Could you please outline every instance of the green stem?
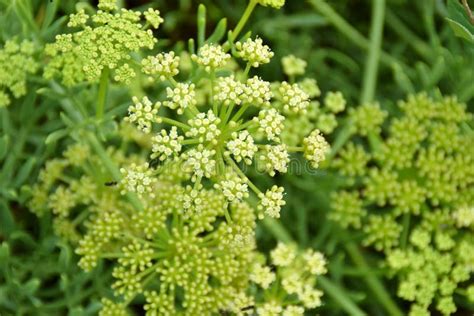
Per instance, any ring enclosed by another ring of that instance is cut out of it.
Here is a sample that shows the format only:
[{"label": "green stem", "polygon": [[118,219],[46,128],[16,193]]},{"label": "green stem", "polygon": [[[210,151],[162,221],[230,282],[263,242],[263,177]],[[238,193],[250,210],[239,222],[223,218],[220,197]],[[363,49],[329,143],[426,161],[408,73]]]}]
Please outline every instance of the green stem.
[{"label": "green stem", "polygon": [[428,61],[430,61],[433,59],[432,48],[423,41],[402,22],[391,10],[386,10],[386,21],[388,26],[400,37],[409,45],[423,58]]},{"label": "green stem", "polygon": [[97,104],[96,113],[96,117],[99,121],[103,119],[104,115],[106,99],[107,99],[107,94],[109,82],[109,68],[105,67],[102,71],[100,79]]},{"label": "green stem", "polygon": [[243,78],[245,81],[248,77],[249,73],[252,66],[250,62],[248,62],[244,71]]},{"label": "green stem", "polygon": [[333,300],[337,302],[339,306],[346,311],[349,315],[356,316],[363,316],[368,314],[363,311],[349,298],[347,293],[345,293],[344,289],[333,283],[329,279],[324,276],[318,276],[318,283],[324,291],[327,294],[332,297]]},{"label": "green stem", "polygon": [[370,43],[363,80],[362,91],[360,102],[362,104],[373,101],[375,94],[378,69],[381,52],[381,47],[385,13],[385,0],[377,0],[372,2],[373,3],[372,12],[372,19],[370,35]]},{"label": "green stem", "polygon": [[288,146],[287,148],[288,152],[303,152],[304,150],[304,148],[300,146]]},{"label": "green stem", "polygon": [[200,4],[198,10],[197,24],[198,26],[198,38],[197,36],[198,47],[202,47],[205,41],[206,20],[206,7],[202,4]]},{"label": "green stem", "polygon": [[235,122],[239,120],[241,116],[245,113],[248,108],[249,108],[250,104],[246,104],[242,106],[241,106],[237,113],[232,117],[231,121],[233,121]]},{"label": "green stem", "polygon": [[230,132],[231,133],[240,131],[244,129],[251,129],[258,125],[257,124],[256,122],[252,120],[245,123],[237,126],[237,127],[231,129]]},{"label": "green stem", "polygon": [[186,131],[192,128],[188,125],[181,122],[177,121],[176,120],[165,117],[160,117],[163,123],[166,123],[170,125],[179,127],[183,130]]},{"label": "green stem", "polygon": [[[356,45],[364,50],[368,50],[370,45],[369,41],[358,31],[351,25],[342,17],[328,4],[323,0],[308,0],[310,4],[314,8],[327,18],[327,20],[337,28],[344,36],[351,41]],[[396,64],[401,64],[398,60],[392,57],[388,54],[382,51],[381,50],[380,61],[389,66]]]},{"label": "green stem", "polygon": [[[376,275],[368,273],[364,276],[364,280],[373,293],[377,299],[391,316],[402,316],[403,314],[400,310],[395,302],[391,298],[387,291],[380,280],[378,279]],[[366,270],[370,270],[370,268],[364,257],[357,246],[353,242],[347,241],[345,247],[349,255],[354,263],[359,267]]]},{"label": "green stem", "polygon": [[232,158],[225,156],[224,157],[225,160],[234,170],[249,186],[254,192],[257,196],[261,194],[263,193],[251,182],[251,181],[242,171],[238,165],[236,164]]},{"label": "green stem", "polygon": [[410,213],[405,213],[403,217],[403,230],[401,236],[400,247],[403,249],[405,249],[408,243],[408,239],[410,227],[410,223],[411,215]]},{"label": "green stem", "polygon": [[[118,182],[121,178],[121,174],[119,168],[115,164],[110,158],[102,145],[95,135],[91,133],[86,133],[85,135],[89,143],[113,178],[113,180]],[[127,193],[127,197],[129,201],[135,209],[141,211],[143,210],[143,206],[138,198],[135,194],[131,193]]]},{"label": "green stem", "polygon": [[227,111],[224,117],[221,122],[222,126],[225,126],[227,123],[231,115],[234,108],[234,103],[233,103],[228,106],[227,107]]},{"label": "green stem", "polygon": [[248,5],[234,30],[231,33],[229,40],[229,44],[232,44],[240,33],[247,22],[253,11],[258,1],[254,0],[250,0]]}]

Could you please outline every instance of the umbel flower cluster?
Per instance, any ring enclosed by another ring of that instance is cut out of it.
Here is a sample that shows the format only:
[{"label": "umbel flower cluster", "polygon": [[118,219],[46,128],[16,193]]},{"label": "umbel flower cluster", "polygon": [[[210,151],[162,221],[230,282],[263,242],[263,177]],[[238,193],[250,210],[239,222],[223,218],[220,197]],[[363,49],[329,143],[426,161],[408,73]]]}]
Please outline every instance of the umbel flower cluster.
[{"label": "umbel flower cluster", "polygon": [[[298,143],[288,144],[282,136],[286,129],[285,120],[306,116],[311,106],[311,96],[304,90],[312,90],[297,83],[281,82],[270,83],[255,75],[249,75],[252,70],[270,62],[274,52],[257,37],[243,40],[233,44],[230,50],[216,43],[206,43],[191,53],[192,71],[180,71],[181,58],[173,52],[161,53],[143,60],[143,72],[155,80],[161,80],[166,87],[164,97],[134,97],[126,121],[135,125],[140,131],[153,135],[151,157],[161,165],[176,164],[191,177],[190,196],[194,195],[207,183],[213,183],[215,188],[221,191],[230,203],[244,201],[252,192],[260,201],[258,207],[260,219],[267,215],[278,219],[283,204],[283,188],[274,186],[263,192],[246,176],[245,169],[254,163],[258,169],[272,176],[287,172],[291,153],[300,151],[313,167],[317,168],[330,148],[320,131],[312,126]],[[159,172],[153,168],[142,166],[131,170],[123,169],[124,177],[123,182],[128,191],[143,193],[148,184],[136,178],[142,176],[148,181],[148,174]],[[246,65],[244,70],[232,70],[230,63]],[[314,81],[312,89],[318,89]]]},{"label": "umbel flower cluster", "polygon": [[[284,142],[291,146],[296,146],[302,142],[307,135],[309,135],[316,125],[323,134],[329,135],[334,131],[338,124],[336,119],[336,115],[342,113],[346,107],[346,101],[343,95],[340,91],[332,91],[327,93],[324,97],[322,104],[314,98],[320,97],[321,93],[316,80],[312,78],[303,78],[307,64],[304,60],[297,58],[293,54],[282,58],[282,65],[284,74],[288,77],[289,82],[297,82],[298,86],[310,97],[310,103],[304,116],[289,112],[285,113],[286,118],[284,122],[284,127],[281,136]],[[278,92],[278,85],[273,85],[276,94]]]},{"label": "umbel flower cluster", "polygon": [[[70,15],[68,25],[75,32],[57,35],[55,42],[46,46],[45,53],[51,57],[50,61],[45,69],[44,76],[48,79],[55,77],[60,77],[66,86],[72,86],[82,82],[97,83],[103,75],[108,79],[109,72],[113,71],[112,76],[115,81],[127,83],[137,75],[130,54],[144,48],[152,49],[157,41],[153,36],[152,29],[157,29],[163,21],[158,10],[149,9],[143,13],[125,9],[118,9],[115,1],[99,1],[99,11],[90,17],[83,9],[77,13]],[[145,25],[142,19],[146,21]]]},{"label": "umbel flower cluster", "polygon": [[[386,254],[386,264],[399,278],[398,296],[412,302],[410,315],[430,315],[434,309],[445,315],[456,313],[455,295],[467,295],[474,290],[471,280],[474,267],[474,139],[471,127],[473,116],[465,111],[465,106],[452,96],[434,99],[425,94],[417,94],[398,104],[401,115],[386,121],[388,114],[375,104],[367,104],[350,111],[351,122],[355,128],[352,139],[341,151],[332,165],[342,174],[351,179],[351,186],[335,194],[333,198],[331,217],[342,226],[363,230],[365,237],[364,243]],[[467,291],[454,291],[470,285]]]},{"label": "umbel flower cluster", "polygon": [[[326,272],[324,255],[312,250],[301,252],[294,246],[279,245],[271,254],[272,263],[277,269],[266,266],[263,255],[257,252],[254,232],[256,223],[255,211],[245,202],[226,203],[226,197],[221,191],[213,189],[196,191],[196,195],[189,196],[188,189],[179,183],[189,181],[189,176],[179,168],[179,164],[171,164],[150,182],[153,194],[141,194],[142,210],[136,210],[121,193],[122,187],[109,183],[109,172],[87,144],[77,143],[66,149],[63,158],[49,161],[40,175],[40,181],[34,189],[30,207],[40,216],[50,211],[54,216],[54,226],[57,234],[74,245],[81,258],[79,265],[86,271],[93,270],[102,259],[113,263],[112,274],[115,280],[112,286],[115,297],[103,298],[100,315],[131,315],[128,307],[141,305],[147,315],[214,315],[219,313],[273,315],[302,315],[306,309],[313,309],[321,305],[322,292],[315,288],[317,276]],[[138,156],[126,157],[124,153],[111,147],[106,151],[116,165],[144,166],[145,162]],[[191,204],[195,212],[187,212]]]},{"label": "umbel flower cluster", "polygon": [[[109,79],[108,72],[113,70],[115,81],[126,81],[134,76],[147,76],[154,79],[158,88],[163,85],[163,98],[134,97],[128,115],[118,128],[118,138],[109,139],[117,146],[104,149],[90,129],[78,129],[74,135],[77,142],[68,147],[61,158],[48,161],[32,191],[31,209],[40,216],[49,212],[53,214],[55,233],[72,244],[80,257],[79,266],[86,271],[92,271],[104,259],[113,267],[113,297],[103,298],[100,315],[128,315],[140,308],[148,315],[300,315],[321,305],[322,292],[316,288],[317,277],[326,272],[324,255],[313,250],[299,251],[296,246],[280,244],[271,254],[271,262],[267,266],[265,256],[256,250],[255,232],[257,215],[278,217],[283,204],[283,188],[273,186],[263,194],[247,177],[241,168],[256,161],[271,175],[286,171],[290,152],[302,152],[315,167],[324,159],[329,147],[319,130],[311,131],[300,144],[290,147],[283,142],[280,135],[284,127],[285,114],[305,115],[310,98],[299,85],[283,82],[275,85],[277,92],[272,91],[271,84],[256,76],[248,76],[250,70],[270,61],[274,53],[259,39],[228,40],[224,45],[203,41],[197,51],[191,50],[191,68],[183,72],[180,56],[171,51],[142,59],[140,64],[143,74],[131,71],[130,54],[143,47],[151,48],[156,40],[139,22],[142,14],[126,10],[118,10],[113,0],[101,0],[98,13],[90,17],[82,11],[70,16],[69,26],[82,28],[77,33],[57,36],[56,42],[47,48],[52,57],[48,76],[61,75],[66,86],[86,81],[103,83]],[[155,9],[144,12],[147,24],[157,28],[163,21]],[[247,65],[243,71],[230,71],[229,62],[234,61],[230,53]],[[285,1],[252,1],[249,6],[258,4],[280,7]],[[249,204],[250,189],[259,199],[257,211]],[[147,154],[129,154],[127,148],[135,152]]]},{"label": "umbel flower cluster", "polygon": [[11,96],[18,98],[26,94],[26,83],[29,76],[37,71],[39,66],[34,57],[35,50],[32,42],[26,40],[19,42],[16,40],[8,40],[0,51],[0,107],[8,106],[11,102]]}]

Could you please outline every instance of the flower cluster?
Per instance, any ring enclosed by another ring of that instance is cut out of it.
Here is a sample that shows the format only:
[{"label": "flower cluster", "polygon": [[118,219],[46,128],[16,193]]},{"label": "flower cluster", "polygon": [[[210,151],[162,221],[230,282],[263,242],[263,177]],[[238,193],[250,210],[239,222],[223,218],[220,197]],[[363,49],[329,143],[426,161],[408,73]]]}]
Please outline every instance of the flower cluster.
[{"label": "flower cluster", "polygon": [[[258,3],[262,5],[263,6],[269,6],[274,8],[279,9],[284,6],[285,2],[285,0],[256,0]],[[255,0],[251,0],[251,1],[255,1]]]},{"label": "flower cluster", "polygon": [[[157,41],[154,37],[151,29],[146,29],[141,19],[143,13],[124,9],[118,9],[115,1],[99,0],[99,10],[91,17],[82,10],[70,16],[68,26],[80,29],[73,33],[57,35],[55,42],[46,46],[45,53],[51,57],[44,74],[46,78],[60,77],[65,85],[70,86],[83,82],[97,83],[102,75],[106,75],[111,71],[115,72],[112,77],[119,82],[128,82],[137,75],[131,61],[131,53],[136,52],[144,48],[152,49]],[[150,9],[143,14],[147,23],[156,29],[162,21],[158,11]],[[153,65],[148,65],[149,69]]]},{"label": "flower cluster", "polygon": [[[230,203],[249,197],[251,191],[260,199],[259,208],[260,214],[278,218],[283,204],[283,187],[274,187],[264,192],[255,186],[242,170],[242,165],[252,165],[255,161],[255,165],[273,177],[278,173],[287,173],[291,152],[302,152],[315,169],[324,159],[330,147],[318,129],[313,128],[297,142],[287,145],[281,135],[286,131],[285,119],[304,117],[310,104],[310,98],[314,96],[314,87],[307,92],[297,83],[284,82],[271,84],[257,76],[249,76],[250,68],[269,62],[273,54],[268,46],[264,45],[262,39],[257,38],[235,43],[234,58],[226,50],[225,45],[206,43],[191,57],[194,69],[186,78],[187,72],[178,73],[180,60],[171,52],[148,58],[143,61],[143,71],[146,75],[157,76],[167,85],[165,98],[152,102],[146,96],[141,102],[135,97],[125,120],[135,124],[140,131],[153,134],[152,159],[158,158],[165,166],[170,160],[178,163],[183,171],[188,173],[194,188],[198,190],[209,181],[215,184],[215,188],[222,190]],[[227,65],[231,60],[237,63],[240,58],[248,68],[229,73]],[[159,131],[155,134],[154,127],[159,125]],[[200,74],[196,80],[192,74]],[[336,109],[340,111],[340,105],[334,105]],[[172,113],[163,107],[171,109]]]},{"label": "flower cluster", "polygon": [[8,40],[0,51],[0,107],[8,106],[11,102],[10,97],[10,93],[14,98],[18,98],[26,94],[26,82],[29,76],[38,70],[38,64],[34,57],[35,50],[32,42],[25,40],[19,43],[17,40]]},{"label": "flower cluster", "polygon": [[[321,92],[315,79],[309,78],[298,79],[304,75],[307,63],[302,59],[298,58],[292,55],[282,58],[283,71],[290,81],[297,84],[284,83],[281,85],[273,85],[273,90],[276,97],[274,104],[285,114],[286,118],[283,123],[284,127],[279,129],[281,134],[281,138],[289,145],[295,145],[301,143],[305,137],[313,131],[317,127],[323,134],[330,134],[335,130],[338,125],[336,115],[345,110],[346,101],[341,92],[328,92],[321,105],[315,98],[320,97]],[[302,103],[298,101],[303,95],[306,102]],[[273,124],[279,126],[280,122],[277,118]]]},{"label": "flower cluster", "polygon": [[305,74],[305,70],[307,65],[307,63],[305,60],[298,58],[293,55],[289,55],[282,58],[282,64],[284,73],[290,77],[300,76]]},{"label": "flower cluster", "polygon": [[400,116],[386,120],[389,115],[376,104],[366,104],[349,111],[352,139],[338,154],[331,167],[350,179],[349,188],[333,194],[331,218],[343,226],[363,230],[365,237],[364,243],[384,252],[387,257],[388,266],[400,277],[398,296],[412,302],[410,315],[429,315],[433,308],[445,315],[455,314],[454,289],[462,287],[462,283],[472,278],[474,250],[472,241],[474,193],[474,140],[469,125],[474,117],[465,110],[465,105],[450,97],[434,99],[421,92],[399,103]]},{"label": "flower cluster", "polygon": [[[226,180],[216,184],[216,189],[194,189],[181,184],[190,180],[176,161],[162,168],[159,176],[150,178],[148,164],[136,156],[127,156],[112,147],[106,150],[113,164],[130,166],[120,170],[124,176],[118,184],[99,183],[96,179],[107,179],[108,171],[98,156],[92,154],[87,144],[74,144],[65,151],[65,158],[51,161],[46,169],[41,172],[41,181],[35,186],[30,206],[39,215],[49,210],[56,216],[54,223],[57,233],[76,247],[76,253],[80,255],[80,267],[87,271],[94,270],[101,260],[109,260],[113,266],[113,298],[102,298],[102,309],[99,315],[129,315],[131,305],[135,310],[140,304],[147,315],[174,315],[181,311],[184,315],[231,313],[244,314],[252,310],[264,315],[271,306],[275,306],[285,315],[291,311],[301,316],[306,309],[312,309],[321,305],[322,292],[315,288],[317,276],[326,272],[324,255],[310,250],[299,253],[295,246],[279,245],[272,253],[272,261],[278,268],[275,274],[268,266],[253,264],[264,257],[256,251],[255,231],[256,223],[255,211],[245,202],[247,186],[236,174],[228,174]],[[130,193],[123,195],[125,191],[139,194],[143,209],[138,211],[128,200]],[[44,205],[41,197],[49,195],[50,204]],[[79,153],[83,164],[78,164],[74,153]],[[262,199],[268,201],[276,199],[272,194]],[[281,190],[271,190],[281,196]],[[297,295],[297,301],[289,298]],[[84,157],[83,152],[90,153]]]},{"label": "flower cluster", "polygon": [[[256,260],[251,267],[250,276],[250,280],[257,285],[260,290],[264,292],[265,302],[254,301],[251,297],[244,301],[246,305],[251,302],[257,315],[304,315],[305,309],[313,309],[319,307],[322,303],[321,299],[323,292],[315,288],[317,281],[317,277],[326,273],[326,260],[323,254],[314,251],[310,249],[300,253],[295,245],[279,243],[275,249],[271,251],[271,263],[275,268],[273,269],[269,266],[265,264],[265,258],[261,257]],[[238,306],[236,301],[235,305],[241,309],[245,306]],[[238,309],[234,309],[233,312],[238,313]],[[253,314],[251,310],[248,314]]]},{"label": "flower cluster", "polygon": [[263,45],[263,40],[260,38],[253,39],[249,38],[244,42],[236,42],[237,56],[239,57],[253,67],[258,68],[260,65],[269,63],[274,54],[267,45]]}]

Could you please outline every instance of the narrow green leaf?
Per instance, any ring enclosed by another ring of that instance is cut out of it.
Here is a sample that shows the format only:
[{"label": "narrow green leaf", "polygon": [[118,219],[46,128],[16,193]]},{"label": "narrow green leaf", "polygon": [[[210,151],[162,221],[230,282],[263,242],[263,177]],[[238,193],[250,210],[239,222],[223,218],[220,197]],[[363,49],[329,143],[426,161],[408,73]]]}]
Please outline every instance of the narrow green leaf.
[{"label": "narrow green leaf", "polygon": [[188,45],[188,49],[191,54],[195,54],[196,52],[195,45],[195,41],[191,38],[190,40],[189,38]]},{"label": "narrow green leaf", "polygon": [[41,283],[39,279],[35,278],[31,279],[24,285],[22,291],[23,289],[24,293],[30,296],[34,294],[38,289]]},{"label": "narrow green leaf", "polygon": [[467,13],[464,7],[459,0],[448,0],[448,6],[447,4],[448,14],[449,18],[455,21],[460,24],[470,32],[468,33],[474,34],[474,26],[471,22]]},{"label": "narrow green leaf", "polygon": [[18,0],[14,2],[15,4],[14,6],[16,14],[18,15],[25,30],[36,33],[38,30],[38,28],[34,20],[31,8],[27,5],[25,0]]},{"label": "narrow green leaf", "polygon": [[61,129],[49,134],[46,139],[44,143],[48,145],[56,142],[60,139],[68,135],[68,130],[66,129]]},{"label": "narrow green leaf", "polygon": [[28,178],[32,172],[33,168],[36,164],[37,160],[35,157],[30,157],[22,166],[18,172],[14,183],[14,187],[17,188],[23,184]]},{"label": "narrow green leaf", "polygon": [[17,243],[21,243],[22,248],[26,248],[24,247],[27,246],[31,248],[37,247],[37,244],[31,235],[21,230],[17,230],[13,232],[12,232],[10,236],[9,237],[10,242],[13,244]]},{"label": "narrow green leaf", "polygon": [[4,136],[0,137],[0,161],[4,159],[9,149],[9,140],[10,140],[8,135],[2,135]]},{"label": "narrow green leaf", "polygon": [[29,90],[28,94],[25,96],[21,105],[20,115],[20,119],[22,122],[26,122],[30,120],[34,120],[33,116],[36,116],[36,111],[35,113],[34,109],[36,98],[36,94],[33,90]]},{"label": "narrow green leaf", "polygon": [[205,39],[206,23],[206,7],[202,4],[200,4],[198,8],[197,24],[198,36],[198,47],[201,47],[204,43]]},{"label": "narrow green leaf", "polygon": [[463,25],[449,18],[446,18],[446,19],[454,32],[456,36],[463,38],[467,40],[472,43],[474,43],[474,34],[473,34]]},{"label": "narrow green leaf", "polygon": [[407,94],[411,94],[415,92],[415,89],[413,84],[407,75],[403,70],[401,66],[397,64],[393,64],[392,67],[393,76],[399,88],[400,88]]},{"label": "narrow green leaf", "polygon": [[60,266],[63,271],[67,271],[68,267],[70,267],[72,262],[72,253],[70,247],[62,243],[60,243],[59,246],[61,250],[60,251],[59,258],[58,262]]},{"label": "narrow green leaf", "polygon": [[206,43],[216,43],[223,39],[224,35],[225,36],[227,29],[227,20],[228,19],[224,18],[220,20],[216,27],[214,31],[211,35],[206,41]]},{"label": "narrow green leaf", "polygon": [[0,195],[1,195],[8,200],[15,200],[19,197],[18,196],[15,190],[9,187],[3,187],[5,188],[0,188]]},{"label": "narrow green leaf", "polygon": [[3,242],[0,246],[0,263],[6,263],[10,257],[10,248],[7,242]]},{"label": "narrow green leaf", "polygon": [[0,235],[7,236],[12,232],[15,230],[15,224],[11,209],[5,200],[2,200],[0,204]]},{"label": "narrow green leaf", "polygon": [[54,35],[58,34],[60,29],[63,24],[67,21],[68,17],[64,16],[62,16],[55,21],[46,29],[42,32],[42,37],[47,39],[51,39],[55,36]]},{"label": "narrow green leaf", "polygon": [[[63,112],[61,112],[60,115],[60,117],[64,124],[70,128],[73,129],[77,126],[76,125],[72,118],[71,118],[66,114]],[[75,114],[74,111],[73,114]],[[74,109],[73,106],[72,108]]]},{"label": "narrow green leaf", "polygon": [[68,314],[68,316],[82,316],[86,315],[84,309],[81,307],[76,307],[72,309],[71,309]]},{"label": "narrow green leaf", "polygon": [[42,31],[46,30],[51,24],[53,21],[57,11],[59,3],[59,1],[48,1],[48,4],[47,2],[46,7],[45,14],[42,26]]}]

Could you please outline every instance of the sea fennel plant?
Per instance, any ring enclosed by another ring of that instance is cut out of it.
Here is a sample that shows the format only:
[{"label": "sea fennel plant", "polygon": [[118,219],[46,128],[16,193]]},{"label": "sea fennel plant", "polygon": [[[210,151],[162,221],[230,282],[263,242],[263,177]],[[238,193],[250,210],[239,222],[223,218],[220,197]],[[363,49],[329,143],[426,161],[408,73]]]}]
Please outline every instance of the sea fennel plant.
[{"label": "sea fennel plant", "polygon": [[[273,176],[287,171],[290,152],[302,152],[314,168],[323,160],[330,147],[319,130],[313,128],[298,144],[288,146],[281,138],[285,119],[305,115],[312,97],[298,84],[285,82],[270,84],[250,72],[269,61],[273,54],[259,37],[236,39],[256,4],[280,8],[285,1],[251,1],[241,20],[222,45],[217,43],[225,33],[224,23],[206,41],[204,28],[205,8],[200,6],[197,48],[193,40],[189,42],[190,65],[183,66],[186,55],[169,51],[137,60],[130,53],[145,47],[152,48],[156,39],[139,23],[140,13],[116,8],[115,1],[99,1],[99,11],[90,18],[82,11],[70,17],[69,26],[83,29],[70,35],[59,35],[46,51],[52,56],[48,77],[59,76],[65,85],[73,86],[81,82],[99,83],[96,121],[83,117],[86,111],[75,115],[80,117],[72,137],[78,142],[68,148],[63,158],[49,161],[32,193],[31,208],[40,215],[49,210],[55,215],[55,232],[75,246],[81,258],[79,266],[90,272],[102,258],[113,263],[114,298],[104,298],[101,315],[125,315],[131,313],[134,306],[142,305],[148,315],[213,315],[219,313],[273,315],[303,315],[305,309],[313,309],[321,305],[322,292],[315,288],[317,276],[326,273],[324,255],[313,250],[299,251],[296,246],[279,244],[271,256],[270,267],[257,251],[255,238],[256,218],[266,216],[278,218],[283,204],[283,188],[274,185],[264,193],[246,176],[245,167],[255,162],[257,168]],[[106,93],[111,69],[113,79],[130,85],[130,78],[146,75],[159,91],[156,95],[134,97],[127,116],[116,132],[101,136],[121,146],[105,149],[101,140],[94,135],[95,123],[101,128],[104,117]],[[147,23],[157,28],[162,21],[155,9],[144,12]],[[249,188],[258,200],[253,208]],[[74,125],[74,119],[66,120],[67,124]],[[246,66],[238,68],[239,61]]]},{"label": "sea fennel plant", "polygon": [[474,257],[473,237],[474,187],[474,140],[472,128],[472,114],[465,112],[465,106],[454,97],[430,97],[422,92],[398,103],[398,114],[391,117],[376,104],[367,104],[351,110],[349,116],[353,129],[353,136],[331,164],[338,172],[349,178],[350,187],[333,194],[331,217],[343,227],[362,230],[364,234],[363,244],[383,252],[386,257],[385,264],[399,281],[397,296],[411,302],[410,315],[429,315],[434,309],[447,316],[456,313],[456,300],[471,301],[473,263]]}]

